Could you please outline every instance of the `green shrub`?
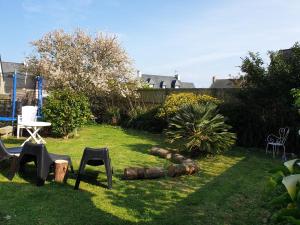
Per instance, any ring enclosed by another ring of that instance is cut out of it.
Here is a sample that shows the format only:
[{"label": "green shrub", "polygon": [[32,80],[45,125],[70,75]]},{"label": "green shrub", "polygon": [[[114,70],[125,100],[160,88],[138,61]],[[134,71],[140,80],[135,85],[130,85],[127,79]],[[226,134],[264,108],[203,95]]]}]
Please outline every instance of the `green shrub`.
[{"label": "green shrub", "polygon": [[238,145],[246,147],[265,147],[265,138],[270,133],[277,134],[280,127],[289,127],[290,131],[288,139],[286,143],[286,149],[295,153],[299,153],[300,139],[298,132],[300,125],[300,118],[292,95],[291,94],[291,89],[300,87],[300,45],[297,44],[286,52],[280,51],[270,53],[270,63],[266,67],[260,55],[251,53],[249,56],[244,58],[242,62],[241,69],[244,75],[242,78],[243,82],[242,87],[236,95],[236,102],[226,102],[226,105],[221,106],[220,112],[229,119],[228,122],[234,129],[237,134]]},{"label": "green shrub", "polygon": [[299,88],[295,89],[295,88],[291,90],[291,93],[294,98],[295,103],[293,104],[298,108],[300,108],[300,90]]},{"label": "green shrub", "polygon": [[46,121],[48,121],[52,123],[51,130],[53,135],[60,137],[68,137],[71,132],[72,132],[86,123],[87,123],[91,116],[89,102],[87,98],[82,94],[75,93],[74,91],[68,90],[63,90],[57,91],[52,92],[47,99],[43,108],[43,113]]},{"label": "green shrub", "polygon": [[236,137],[234,133],[228,132],[231,128],[229,125],[225,124],[223,115],[217,113],[217,106],[211,102],[206,104],[192,104],[184,105],[169,121],[169,125],[166,134],[169,142],[174,142],[178,141],[184,144],[189,152],[196,153],[208,153],[212,154],[219,153],[223,151],[228,149],[234,145]]},{"label": "green shrub", "polygon": [[193,93],[180,93],[176,94],[172,94],[167,97],[163,105],[160,109],[158,115],[161,117],[172,117],[183,105],[188,104],[195,104],[212,102],[213,103],[218,104],[221,102],[216,98],[212,97],[208,95],[197,95]]},{"label": "green shrub", "polygon": [[138,106],[128,112],[126,116],[128,118],[124,118],[125,122],[122,125],[128,128],[131,128],[143,130],[157,133],[158,132],[162,132],[164,128],[166,128],[167,123],[164,119],[157,116],[159,108],[158,107],[150,108]]},{"label": "green shrub", "polygon": [[110,107],[106,110],[106,111],[104,115],[103,120],[104,122],[112,125],[117,125],[120,121],[121,116],[120,115],[120,109],[118,107],[114,106]]}]

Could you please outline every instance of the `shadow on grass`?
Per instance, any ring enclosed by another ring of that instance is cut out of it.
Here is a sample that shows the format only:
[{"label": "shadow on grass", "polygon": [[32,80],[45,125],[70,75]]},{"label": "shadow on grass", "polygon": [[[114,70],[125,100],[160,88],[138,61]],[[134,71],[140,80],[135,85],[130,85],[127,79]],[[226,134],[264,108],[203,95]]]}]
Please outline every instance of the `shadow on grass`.
[{"label": "shadow on grass", "polygon": [[[106,173],[104,173],[99,170],[99,166],[97,167],[94,167],[93,171],[91,168],[86,168],[85,171],[84,175],[81,176],[81,182],[85,182],[95,186],[98,186],[104,188],[108,188],[106,176]],[[37,174],[36,176],[37,171],[35,165],[32,163],[25,165],[22,170],[18,172],[18,175],[27,182],[33,184],[31,185],[36,185],[37,179]],[[68,180],[76,180],[78,171],[75,170],[74,173],[68,171]],[[54,172],[50,170],[49,176],[48,174],[47,181],[49,182],[53,182],[54,180]],[[98,170],[94,169],[98,168]],[[105,179],[102,178],[105,177]]]},{"label": "shadow on grass", "polygon": [[149,155],[149,150],[155,145],[148,144],[144,144],[138,143],[140,144],[129,144],[125,146],[127,147],[131,150],[136,152],[145,154]]},{"label": "shadow on grass", "polygon": [[[53,180],[53,174],[48,175],[46,184],[40,187],[36,187],[36,167],[32,162],[25,166],[23,171],[18,173],[19,177],[12,182],[0,182],[0,211],[0,224],[67,224],[134,224],[124,219],[115,216],[96,207],[92,200],[96,195],[85,190],[73,190],[74,186],[67,183],[62,183],[48,182]],[[97,186],[97,188],[106,188],[106,179],[99,180],[98,176],[101,172],[87,169],[85,176],[82,177],[82,181]],[[1,173],[5,173],[10,163],[4,161],[0,164]],[[74,180],[70,183],[75,183],[76,176],[69,173],[69,179]],[[20,178],[27,183],[19,183]]]},{"label": "shadow on grass", "polygon": [[[109,213],[95,206],[93,199],[98,196],[83,189],[74,192],[72,185],[68,184],[47,183],[42,187],[37,187],[33,184],[24,184],[13,182],[0,182],[0,192],[6,195],[0,195],[0,224],[6,222],[5,216],[10,215],[9,224],[34,224],[145,224],[149,225],[162,224],[260,224],[267,213],[263,208],[262,196],[266,175],[266,171],[272,167],[272,161],[265,159],[259,159],[255,156],[249,156],[238,158],[244,154],[237,152],[221,161],[217,159],[211,161],[211,165],[203,167],[201,173],[196,175],[177,178],[172,178],[153,180],[123,181],[114,176],[113,191],[102,190],[102,194],[110,201],[113,207],[124,209],[134,217],[134,222],[123,219],[121,214],[113,210]],[[85,182],[98,186],[101,183],[107,182],[102,174],[101,182],[89,183],[93,180],[98,180],[99,173],[94,171],[88,171]],[[32,179],[35,174],[34,165],[28,165],[24,179],[34,183]]]},{"label": "shadow on grass", "polygon": [[0,182],[0,191],[6,193],[6,195],[0,195],[0,203],[1,207],[0,212],[0,224],[76,224],[80,225],[85,224],[133,224],[130,222],[119,218],[97,208],[94,204],[92,200],[95,194],[83,190],[75,191],[72,189],[73,187],[67,184],[59,184],[53,183],[47,184],[42,187],[34,187],[30,184],[26,184],[6,182]]},{"label": "shadow on grass", "polygon": [[[200,174],[188,177],[162,179],[158,180],[150,180],[128,181],[123,185],[117,185],[118,193],[107,193],[113,205],[126,208],[131,211],[135,211],[136,217],[145,224],[188,224],[219,224],[261,224],[265,217],[266,211],[263,207],[262,197],[268,169],[272,168],[272,163],[262,159],[262,165],[255,166],[258,162],[256,158],[249,156],[242,159],[232,166],[224,165],[229,168],[219,175],[215,175],[213,169],[218,170],[218,162],[207,170],[204,169]],[[230,163],[230,158],[227,162]]]},{"label": "shadow on grass", "polygon": [[21,139],[11,138],[7,138],[9,139],[5,139],[4,142],[6,144],[14,145],[19,146],[25,141],[25,139]]}]

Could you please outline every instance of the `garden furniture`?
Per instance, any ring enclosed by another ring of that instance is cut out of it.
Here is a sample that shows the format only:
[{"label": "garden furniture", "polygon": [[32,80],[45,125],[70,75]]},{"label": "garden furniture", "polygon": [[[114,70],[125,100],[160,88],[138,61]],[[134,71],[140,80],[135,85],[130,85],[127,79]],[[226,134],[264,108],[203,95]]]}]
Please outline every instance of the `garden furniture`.
[{"label": "garden furniture", "polygon": [[61,155],[50,153],[48,153],[48,152],[45,145],[43,144],[35,144],[30,142],[26,142],[23,147],[23,149],[19,157],[16,170],[14,171],[17,172],[20,170],[24,170],[24,167],[27,162],[34,162],[37,170],[37,185],[39,186],[43,185],[48,176],[49,172],[54,169],[54,165],[56,160],[66,160],[71,169],[71,172],[74,172],[73,169],[71,158],[67,155]]},{"label": "garden furniture", "polygon": [[30,121],[26,122],[22,122],[21,125],[27,130],[30,135],[23,143],[21,146],[25,145],[24,144],[32,139],[38,144],[45,144],[46,142],[41,136],[38,132],[44,127],[51,126],[51,123],[49,122],[45,122]]},{"label": "garden furniture", "polygon": [[2,140],[0,140],[0,161],[7,160],[11,160],[10,164],[10,168],[8,178],[11,179],[13,178],[14,171],[16,167],[17,163],[17,160],[22,150],[22,147],[20,147],[6,148]]},{"label": "garden furniture", "polygon": [[37,112],[38,108],[35,106],[23,106],[21,110],[22,112],[22,114],[20,115],[18,115],[17,122],[17,139],[18,137],[19,139],[20,133],[22,137],[22,132],[24,128],[26,128],[23,124],[23,123],[34,122],[37,120]]},{"label": "garden furniture", "polygon": [[276,155],[281,147],[283,149],[283,153],[282,157],[285,161],[286,157],[286,154],[285,143],[287,139],[289,132],[289,128],[280,128],[279,131],[279,136],[277,136],[273,134],[268,135],[267,139],[266,140],[267,143],[266,148],[266,153],[270,152],[269,151],[269,146],[273,147],[272,148],[273,158],[275,158],[275,153]]},{"label": "garden furniture", "polygon": [[83,153],[78,172],[74,189],[77,190],[79,187],[81,177],[84,173],[84,169],[86,165],[96,166],[105,165],[106,172],[108,183],[108,188],[111,189],[112,187],[112,173],[113,173],[111,165],[111,160],[109,157],[109,149],[105,148],[98,149],[88,148],[89,147],[85,148]]}]

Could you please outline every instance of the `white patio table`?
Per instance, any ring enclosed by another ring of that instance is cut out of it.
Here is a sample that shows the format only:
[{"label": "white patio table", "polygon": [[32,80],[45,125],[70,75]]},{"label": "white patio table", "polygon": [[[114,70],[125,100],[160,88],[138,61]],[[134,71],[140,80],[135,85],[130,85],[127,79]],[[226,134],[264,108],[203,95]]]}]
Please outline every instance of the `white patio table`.
[{"label": "white patio table", "polygon": [[51,126],[51,123],[49,122],[33,122],[29,121],[31,122],[25,122],[20,124],[28,131],[28,132],[30,135],[30,137],[29,137],[25,140],[21,146],[25,145],[24,144],[32,139],[37,143],[40,144],[45,144],[46,142],[39,134],[38,132],[44,127]]}]

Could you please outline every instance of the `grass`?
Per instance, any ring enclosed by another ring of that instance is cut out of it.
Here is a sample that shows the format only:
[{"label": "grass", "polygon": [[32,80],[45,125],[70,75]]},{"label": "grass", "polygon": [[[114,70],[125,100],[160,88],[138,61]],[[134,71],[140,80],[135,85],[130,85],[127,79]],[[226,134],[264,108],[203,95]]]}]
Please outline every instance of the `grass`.
[{"label": "grass", "polygon": [[[0,176],[0,224],[139,224],[219,224],[264,224],[271,213],[264,209],[263,197],[269,170],[278,166],[279,162],[264,154],[243,149],[236,149],[213,158],[207,158],[198,160],[201,171],[198,175],[152,180],[126,181],[120,179],[124,168],[130,166],[166,166],[169,162],[159,158],[149,155],[148,151],[152,145],[164,145],[161,136],[130,130],[123,130],[117,127],[103,126],[88,126],[80,131],[80,136],[69,140],[47,138],[47,151],[70,155],[77,170],[84,146],[95,147],[109,146],[114,169],[113,184],[113,191],[102,187],[107,183],[103,167],[94,168],[89,166],[89,178],[81,182],[79,191],[73,191],[75,181],[73,177],[69,178],[67,184],[59,184],[49,181],[42,187],[38,187],[27,177],[16,176],[12,182],[6,179],[3,172]],[[22,141],[14,139],[5,140],[6,146],[14,146]],[[97,169],[100,173],[96,173]]]}]

